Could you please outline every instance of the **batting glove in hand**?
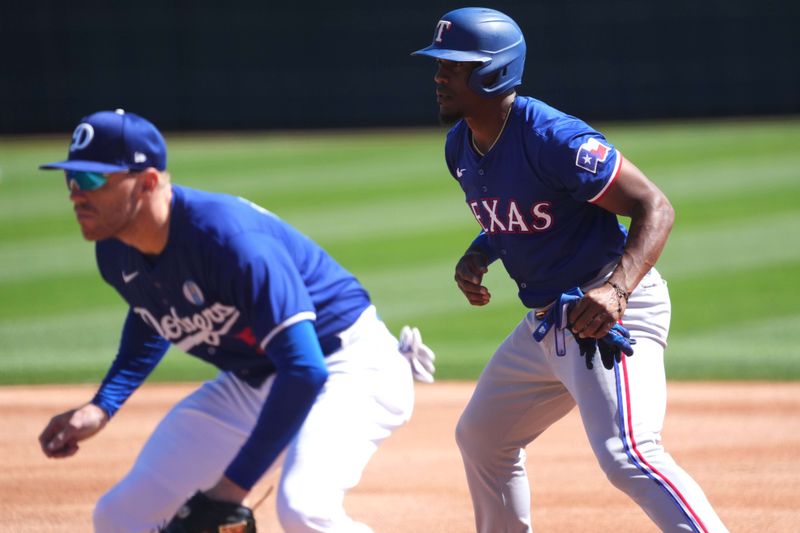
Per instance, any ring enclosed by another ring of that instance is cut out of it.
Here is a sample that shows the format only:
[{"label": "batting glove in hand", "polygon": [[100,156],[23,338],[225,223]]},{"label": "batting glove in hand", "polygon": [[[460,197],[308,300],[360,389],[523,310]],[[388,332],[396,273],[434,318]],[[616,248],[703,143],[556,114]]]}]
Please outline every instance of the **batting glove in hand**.
[{"label": "batting glove in hand", "polygon": [[[604,368],[612,369],[615,362],[621,362],[621,352],[629,356],[633,354],[632,345],[637,342],[630,337],[629,331],[620,324],[615,324],[602,339],[574,337],[579,346],[580,355],[584,357],[588,369],[592,369],[595,353],[599,349]],[[555,326],[555,347],[557,356],[564,356],[566,352],[565,330],[572,328],[568,321],[568,315],[571,310],[583,297],[583,293],[580,288],[576,287],[561,294],[558,300],[542,315],[540,324],[532,335],[537,342],[541,342],[548,332]]]},{"label": "batting glove in hand", "polygon": [[599,350],[603,366],[607,369],[613,369],[615,361],[618,364],[621,360],[621,354],[624,353],[628,356],[634,355],[632,345],[636,343],[636,340],[630,337],[629,331],[620,324],[615,324],[605,336],[599,339],[591,338],[583,338],[575,337],[580,349],[580,355],[584,357],[588,369],[592,369],[595,352]]},{"label": "batting glove in hand", "polygon": [[434,364],[435,356],[434,352],[422,342],[421,335],[417,327],[404,326],[400,333],[398,349],[408,360],[411,366],[413,376],[415,380],[427,383],[433,383],[435,368]]},{"label": "batting glove in hand", "polygon": [[230,502],[213,500],[199,490],[185,503],[181,507],[167,525],[159,530],[162,533],[256,533],[255,520],[251,509],[245,506]]}]

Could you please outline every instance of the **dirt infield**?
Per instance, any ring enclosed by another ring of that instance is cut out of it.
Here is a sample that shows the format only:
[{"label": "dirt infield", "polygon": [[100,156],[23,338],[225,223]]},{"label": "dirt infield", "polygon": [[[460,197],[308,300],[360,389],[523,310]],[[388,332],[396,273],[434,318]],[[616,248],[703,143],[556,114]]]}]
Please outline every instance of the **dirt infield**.
[{"label": "dirt infield", "polygon": [[[702,486],[732,532],[791,532],[800,528],[800,383],[739,384],[671,383],[663,443]],[[148,433],[172,403],[192,389],[189,385],[145,385],[102,433],[84,443],[77,456],[64,460],[47,460],[38,448],[37,436],[52,415],[90,399],[94,386],[0,387],[0,466],[0,532],[90,532],[90,516],[94,500],[127,470]],[[454,425],[473,388],[473,383],[441,383],[417,386],[416,412],[412,421],[384,444],[368,467],[361,484],[345,499],[349,514],[370,524],[377,532],[445,533],[473,531],[472,514],[467,488],[453,436]],[[604,479],[592,456],[574,410],[529,448],[528,464],[533,489],[534,525],[538,531],[635,533],[656,530],[641,511]],[[279,531],[271,497],[256,512],[261,532]]]}]

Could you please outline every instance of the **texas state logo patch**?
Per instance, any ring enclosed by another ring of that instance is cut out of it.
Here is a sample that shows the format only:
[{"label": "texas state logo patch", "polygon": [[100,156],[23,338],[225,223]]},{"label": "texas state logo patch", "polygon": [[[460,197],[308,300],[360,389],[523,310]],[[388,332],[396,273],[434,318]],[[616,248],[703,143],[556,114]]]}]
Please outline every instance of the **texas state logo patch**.
[{"label": "texas state logo patch", "polygon": [[590,138],[579,147],[576,159],[576,166],[592,173],[597,173],[598,164],[605,162],[612,149],[595,138]]}]

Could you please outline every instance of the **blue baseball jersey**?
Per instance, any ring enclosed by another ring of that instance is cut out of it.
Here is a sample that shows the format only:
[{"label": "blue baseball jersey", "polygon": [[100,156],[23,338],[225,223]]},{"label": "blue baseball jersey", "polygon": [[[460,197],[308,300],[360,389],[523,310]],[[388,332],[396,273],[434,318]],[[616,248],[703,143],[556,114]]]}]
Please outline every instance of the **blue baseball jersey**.
[{"label": "blue baseball jersey", "polygon": [[360,283],[317,244],[270,212],[244,199],[174,185],[167,246],[159,256],[151,258],[114,238],[96,243],[97,263],[102,276],[130,306],[117,358],[94,401],[112,414],[162,357],[169,343],[224,370],[234,371],[242,377],[257,376],[260,381],[275,370],[275,359],[282,356],[270,350],[270,341],[283,330],[303,320],[312,320],[323,352],[337,348],[337,334],[351,325],[370,304],[369,295]]},{"label": "blue baseball jersey", "polygon": [[445,148],[447,166],[464,191],[466,202],[482,230],[473,245],[483,249],[492,260],[499,258],[510,276],[517,284],[521,301],[529,308],[545,306],[565,291],[589,281],[606,265],[621,256],[626,238],[626,230],[618,221],[616,215],[591,203],[601,197],[618,173],[623,157],[603,136],[584,122],[533,98],[517,96],[500,137],[488,153],[483,156],[474,149],[468,124],[462,119],[448,132]]}]

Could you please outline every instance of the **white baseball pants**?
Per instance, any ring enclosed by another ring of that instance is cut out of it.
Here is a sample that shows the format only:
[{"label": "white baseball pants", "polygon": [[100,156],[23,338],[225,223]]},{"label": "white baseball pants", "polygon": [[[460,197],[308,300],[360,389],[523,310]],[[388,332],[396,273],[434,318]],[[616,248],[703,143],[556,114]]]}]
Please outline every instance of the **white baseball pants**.
[{"label": "white baseball pants", "polygon": [[[727,532],[699,485],[663,450],[661,435],[666,406],[666,385],[663,357],[669,325],[671,308],[666,284],[653,268],[630,296],[623,323],[636,341],[634,356],[626,357],[611,370],[604,368],[599,355],[595,356],[593,369],[589,371],[572,334],[566,333],[566,356],[557,357],[554,342],[555,327],[539,344],[531,336],[540,323],[535,317],[535,310],[530,311],[499,347],[487,365],[457,426],[456,437],[463,459],[474,508],[477,530],[482,533],[532,532],[530,488],[525,465],[525,447],[577,404],[592,449],[601,467],[612,484],[630,496],[663,531]],[[584,289],[589,289],[603,282],[599,279]]]},{"label": "white baseball pants", "polygon": [[[282,470],[275,495],[278,517],[285,532],[370,532],[370,528],[347,517],[343,505],[344,495],[359,482],[364,469],[381,442],[410,418],[413,407],[413,381],[408,360],[397,350],[398,342],[370,307],[350,329],[342,333],[343,348],[326,358],[330,375],[299,433],[283,453]],[[254,389],[231,374],[222,371],[215,380],[207,382],[176,405],[160,423],[144,446],[130,472],[116,485],[100,498],[93,515],[95,531],[100,532],[149,532],[166,523],[194,491],[208,488],[216,482],[251,432],[273,380],[269,378],[261,388]],[[265,476],[276,473],[280,465],[275,464]]]}]

